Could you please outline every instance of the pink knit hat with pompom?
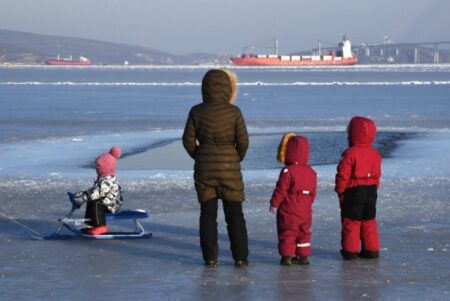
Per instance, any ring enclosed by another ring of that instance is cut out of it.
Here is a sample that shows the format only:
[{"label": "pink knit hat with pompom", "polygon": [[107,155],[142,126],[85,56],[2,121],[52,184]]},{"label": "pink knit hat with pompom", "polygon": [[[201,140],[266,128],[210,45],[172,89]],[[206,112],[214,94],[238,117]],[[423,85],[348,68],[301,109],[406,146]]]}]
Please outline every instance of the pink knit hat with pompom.
[{"label": "pink knit hat with pompom", "polygon": [[118,147],[117,146],[114,146],[110,149],[109,153],[114,156],[114,157],[118,159],[121,155],[122,154],[122,150]]},{"label": "pink knit hat with pompom", "polygon": [[96,167],[97,175],[101,177],[104,176],[114,176],[116,172],[116,162],[119,157],[120,157],[122,152],[120,148],[116,146],[113,146],[108,153],[104,153],[97,157],[95,163]]}]

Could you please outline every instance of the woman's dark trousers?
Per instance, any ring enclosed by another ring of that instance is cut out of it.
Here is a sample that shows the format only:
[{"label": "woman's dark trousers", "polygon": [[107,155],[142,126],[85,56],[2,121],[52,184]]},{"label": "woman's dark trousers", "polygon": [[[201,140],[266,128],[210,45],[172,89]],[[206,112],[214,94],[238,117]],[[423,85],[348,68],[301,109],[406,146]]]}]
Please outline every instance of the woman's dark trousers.
[{"label": "woman's dark trousers", "polygon": [[[225,217],[233,260],[237,261],[242,260],[247,260],[248,254],[248,241],[246,225],[242,209],[242,202],[237,202],[222,200]],[[200,202],[201,206],[200,223],[200,242],[202,250],[203,258],[206,261],[217,261],[219,251],[218,242],[217,218],[218,204],[218,199],[212,199],[205,202]]]}]

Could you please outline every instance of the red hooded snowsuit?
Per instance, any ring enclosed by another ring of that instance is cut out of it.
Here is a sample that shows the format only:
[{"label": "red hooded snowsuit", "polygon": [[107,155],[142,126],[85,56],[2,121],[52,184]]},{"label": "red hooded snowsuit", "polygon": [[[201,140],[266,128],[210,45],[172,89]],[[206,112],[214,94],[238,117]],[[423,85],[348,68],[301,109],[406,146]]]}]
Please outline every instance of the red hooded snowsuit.
[{"label": "red hooded snowsuit", "polygon": [[292,256],[297,255],[302,257],[309,256],[311,252],[310,243],[311,234],[310,229],[312,221],[312,204],[316,196],[317,176],[315,171],[308,165],[309,155],[309,144],[307,138],[300,136],[296,136],[288,139],[285,157],[285,162],[286,166],[282,169],[270,202],[271,206],[278,208],[277,213],[278,248],[281,256]]},{"label": "red hooded snowsuit", "polygon": [[348,133],[349,147],[343,153],[337,168],[335,191],[338,193],[341,204],[342,226],[342,251],[348,253],[359,253],[361,250],[361,242],[363,251],[374,252],[379,252],[379,239],[376,221],[376,209],[377,189],[379,186],[381,174],[381,156],[377,150],[372,146],[376,133],[376,126],[374,122],[367,118],[357,116],[352,118],[347,129]]}]

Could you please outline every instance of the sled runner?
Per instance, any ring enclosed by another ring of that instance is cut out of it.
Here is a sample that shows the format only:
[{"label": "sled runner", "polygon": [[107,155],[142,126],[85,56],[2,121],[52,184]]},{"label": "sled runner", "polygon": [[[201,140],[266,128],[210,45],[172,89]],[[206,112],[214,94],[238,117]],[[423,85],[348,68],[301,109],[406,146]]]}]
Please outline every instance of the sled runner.
[{"label": "sled runner", "polygon": [[[72,207],[63,219],[58,219],[60,222],[58,229],[51,235],[43,237],[37,237],[33,236],[33,238],[40,239],[52,239],[67,238],[67,236],[63,236],[59,234],[63,227],[80,237],[99,240],[124,239],[150,238],[152,234],[145,231],[139,220],[149,218],[149,214],[144,210],[140,209],[132,210],[121,210],[115,213],[107,213],[105,216],[107,221],[111,223],[114,221],[130,221],[133,223],[134,227],[133,231],[125,232],[109,232],[99,235],[93,235],[82,232],[81,229],[86,227],[86,219],[82,218],[71,218],[72,215],[77,208],[77,206],[72,202]],[[72,201],[69,196],[69,200]]]},{"label": "sled runner", "polygon": [[92,239],[106,240],[115,239],[125,239],[146,238],[150,238],[152,235],[152,233],[146,233],[142,225],[139,221],[141,219],[145,219],[149,217],[148,213],[144,210],[138,209],[136,210],[122,210],[114,214],[110,213],[106,213],[106,220],[109,222],[120,220],[131,220],[134,225],[134,230],[129,232],[108,232],[104,234],[98,235],[93,235],[82,232],[80,228],[85,227],[85,219],[77,219],[65,218],[60,220],[63,226],[75,234],[81,237]]}]

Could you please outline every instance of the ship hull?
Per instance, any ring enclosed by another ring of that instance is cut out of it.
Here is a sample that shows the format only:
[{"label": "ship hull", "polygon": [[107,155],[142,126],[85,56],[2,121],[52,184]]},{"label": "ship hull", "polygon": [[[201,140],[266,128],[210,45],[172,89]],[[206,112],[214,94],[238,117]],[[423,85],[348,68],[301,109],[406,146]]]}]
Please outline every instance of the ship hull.
[{"label": "ship hull", "polygon": [[45,62],[47,65],[51,65],[68,66],[85,66],[93,64],[89,61],[78,61],[60,60],[56,60],[50,59]]},{"label": "ship hull", "polygon": [[325,60],[319,58],[314,60],[310,59],[290,60],[289,59],[283,60],[278,57],[273,58],[267,57],[263,58],[259,57],[251,57],[248,56],[244,57],[234,57],[230,58],[233,65],[240,66],[317,66],[340,65],[355,65],[358,61],[357,57],[353,57],[344,59],[343,58],[335,57]]}]

